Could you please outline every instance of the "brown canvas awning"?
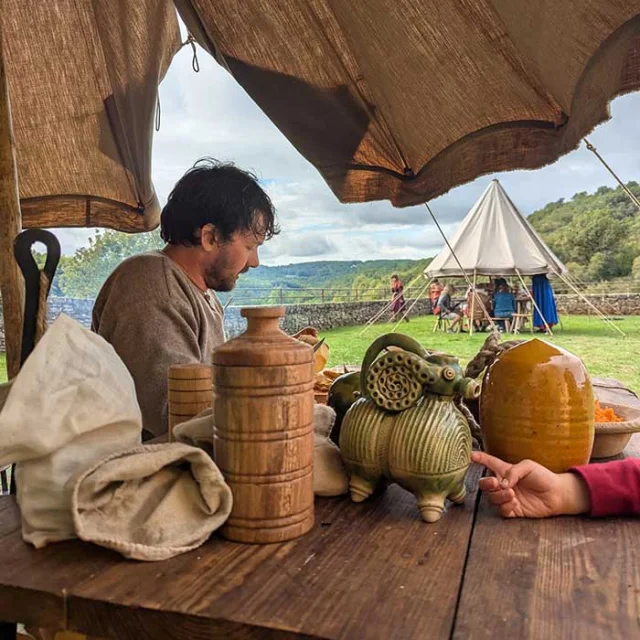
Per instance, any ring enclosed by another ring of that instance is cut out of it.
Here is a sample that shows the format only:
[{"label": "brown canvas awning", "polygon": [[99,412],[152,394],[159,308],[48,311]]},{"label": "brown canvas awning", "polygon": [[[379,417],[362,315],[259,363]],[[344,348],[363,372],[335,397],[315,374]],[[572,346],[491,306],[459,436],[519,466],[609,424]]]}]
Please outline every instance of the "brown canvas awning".
[{"label": "brown canvas awning", "polygon": [[17,157],[23,227],[104,226],[129,231],[140,231],[158,226],[160,208],[151,180],[151,146],[158,85],[179,46],[179,31],[175,9],[171,0],[72,0],[42,1],[4,0],[2,4],[5,56]]},{"label": "brown canvas awning", "polygon": [[574,148],[593,127],[608,118],[608,103],[614,96],[640,88],[640,0],[462,0],[455,2],[429,0],[176,0],[176,5],[192,34],[224,65],[293,144],[316,167],[343,203],[388,199],[399,207],[424,202],[480,175],[505,170],[541,167]]}]

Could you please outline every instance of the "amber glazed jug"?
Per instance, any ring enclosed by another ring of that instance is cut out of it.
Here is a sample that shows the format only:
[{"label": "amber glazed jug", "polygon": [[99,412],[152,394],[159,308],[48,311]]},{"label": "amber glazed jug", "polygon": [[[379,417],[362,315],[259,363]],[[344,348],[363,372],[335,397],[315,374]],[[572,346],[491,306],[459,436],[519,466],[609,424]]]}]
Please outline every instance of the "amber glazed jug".
[{"label": "amber glazed jug", "polygon": [[480,402],[480,415],[485,449],[491,454],[512,463],[529,458],[556,472],[563,472],[576,465],[589,463],[594,439],[594,396],[589,376],[581,360],[567,351],[539,339],[532,339],[503,352],[485,374]]},{"label": "amber glazed jug", "polygon": [[213,401],[214,427],[213,439],[215,460],[232,491],[234,508],[221,533],[228,539],[248,543],[275,543],[295,538],[309,531],[314,523],[313,463],[314,361],[312,347],[286,335],[279,327],[279,319],[285,315],[282,307],[242,308],[241,315],[247,318],[247,332],[215,349],[213,357]]}]

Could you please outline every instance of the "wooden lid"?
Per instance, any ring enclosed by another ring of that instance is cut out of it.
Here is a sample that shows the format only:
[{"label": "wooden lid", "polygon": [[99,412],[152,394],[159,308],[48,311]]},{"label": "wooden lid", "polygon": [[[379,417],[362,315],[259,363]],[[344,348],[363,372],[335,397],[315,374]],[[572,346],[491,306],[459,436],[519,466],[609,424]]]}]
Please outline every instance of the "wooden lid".
[{"label": "wooden lid", "polygon": [[282,306],[265,306],[261,307],[245,307],[241,309],[240,313],[242,317],[251,318],[279,318],[285,316],[285,308]]},{"label": "wooden lid", "polygon": [[248,319],[246,332],[235,338],[221,345],[214,350],[212,362],[215,367],[219,365],[250,367],[264,367],[305,364],[314,362],[314,357],[312,349],[309,345],[289,336],[279,328],[279,319],[285,315],[284,307],[277,306],[273,307],[251,307],[241,309],[241,315]]},{"label": "wooden lid", "polygon": [[212,378],[212,369],[211,365],[199,363],[192,363],[188,364],[184,364],[170,365],[168,369],[168,377],[171,379],[185,379],[190,380],[203,379],[207,380]]}]

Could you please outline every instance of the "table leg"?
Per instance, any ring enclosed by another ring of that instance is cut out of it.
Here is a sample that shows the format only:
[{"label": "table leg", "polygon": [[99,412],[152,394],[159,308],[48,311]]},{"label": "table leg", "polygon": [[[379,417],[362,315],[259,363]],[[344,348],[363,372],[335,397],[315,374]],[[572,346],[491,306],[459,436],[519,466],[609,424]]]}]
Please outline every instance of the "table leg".
[{"label": "table leg", "polygon": [[16,640],[17,630],[17,624],[15,623],[0,622],[0,640]]}]

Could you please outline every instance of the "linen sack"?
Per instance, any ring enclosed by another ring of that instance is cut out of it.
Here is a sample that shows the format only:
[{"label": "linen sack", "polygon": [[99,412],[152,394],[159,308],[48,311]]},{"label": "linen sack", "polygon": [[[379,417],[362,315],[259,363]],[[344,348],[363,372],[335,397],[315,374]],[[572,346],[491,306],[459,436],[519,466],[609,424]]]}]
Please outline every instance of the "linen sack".
[{"label": "linen sack", "polygon": [[21,511],[23,539],[38,548],[50,543],[75,537],[71,506],[73,485],[78,474],[103,456],[140,444],[142,422],[133,381],[125,366],[109,344],[67,316],[61,314],[46,332],[13,381],[0,413],[0,465],[16,462],[17,501]]},{"label": "linen sack", "polygon": [[82,539],[117,551],[128,558],[147,561],[163,560],[196,548],[205,542],[214,530],[221,526],[229,516],[232,506],[231,491],[211,458],[201,449],[178,443],[143,445],[113,454],[97,462],[81,473],[75,484],[72,496],[72,510],[76,533]]}]

